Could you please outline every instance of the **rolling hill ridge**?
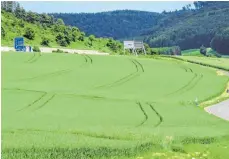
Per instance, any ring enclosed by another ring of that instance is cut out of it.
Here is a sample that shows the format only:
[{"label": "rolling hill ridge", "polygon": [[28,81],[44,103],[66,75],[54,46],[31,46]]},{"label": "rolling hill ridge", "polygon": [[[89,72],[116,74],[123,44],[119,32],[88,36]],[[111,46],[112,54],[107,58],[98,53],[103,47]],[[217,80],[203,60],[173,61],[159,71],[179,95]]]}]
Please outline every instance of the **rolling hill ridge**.
[{"label": "rolling hill ridge", "polygon": [[[229,2],[199,2],[194,2],[194,9],[189,6],[184,6],[182,10],[178,10],[171,12],[165,12],[160,13],[125,10],[119,10],[111,12],[93,13],[52,13],[52,15],[57,18],[62,18],[65,23],[72,26],[77,26],[84,31],[91,34],[94,34],[99,37],[112,37],[115,39],[142,39],[152,47],[160,47],[179,46],[182,50],[198,48],[202,45],[206,47],[210,47],[222,54],[229,54],[229,46],[225,45],[229,43],[228,29],[229,23]],[[223,44],[221,46],[217,43]]]}]

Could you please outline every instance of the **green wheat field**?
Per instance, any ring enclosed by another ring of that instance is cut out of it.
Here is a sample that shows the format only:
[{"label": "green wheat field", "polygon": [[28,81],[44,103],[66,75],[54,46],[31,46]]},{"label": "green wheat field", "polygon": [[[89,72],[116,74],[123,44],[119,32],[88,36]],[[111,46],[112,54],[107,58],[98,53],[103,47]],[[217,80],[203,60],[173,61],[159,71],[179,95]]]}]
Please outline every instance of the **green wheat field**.
[{"label": "green wheat field", "polygon": [[172,59],[164,58],[157,59],[151,58],[138,58],[130,56],[103,56],[56,53],[49,54],[17,53],[1,53],[2,60],[2,158],[29,159],[35,159],[104,158],[148,158],[152,159],[175,158],[187,158],[226,159],[229,155],[229,123],[223,120],[208,114],[201,108],[197,106],[196,99],[198,103],[212,98],[221,94],[228,80],[227,76],[218,76],[215,70],[202,66]]}]

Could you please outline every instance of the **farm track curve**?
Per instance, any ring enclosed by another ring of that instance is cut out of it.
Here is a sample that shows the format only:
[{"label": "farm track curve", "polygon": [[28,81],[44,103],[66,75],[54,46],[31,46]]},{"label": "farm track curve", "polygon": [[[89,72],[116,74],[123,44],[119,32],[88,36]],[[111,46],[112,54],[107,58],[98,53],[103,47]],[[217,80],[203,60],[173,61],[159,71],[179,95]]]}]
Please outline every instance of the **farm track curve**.
[{"label": "farm track curve", "polygon": [[[94,87],[96,88],[100,88],[109,87],[109,88],[111,87],[118,86],[127,82],[134,79],[135,78],[141,74],[139,73],[143,73],[144,71],[144,69],[141,63],[140,63],[136,60],[131,60],[130,58],[130,60],[134,65],[136,69],[136,71],[129,74],[111,83],[102,85],[100,86]],[[139,71],[139,65],[142,69],[142,72]]]},{"label": "farm track curve", "polygon": [[49,98],[41,105],[34,110],[42,109],[41,108],[43,107],[52,100],[55,96],[55,94],[54,94]]},{"label": "farm track curve", "polygon": [[157,127],[164,121],[162,116],[160,114],[152,105],[153,104],[147,103],[145,103],[151,107],[151,108],[155,113],[158,117],[159,118],[159,122],[154,126]]},{"label": "farm track curve", "polygon": [[42,55],[41,53],[37,53],[38,55],[38,56],[37,58],[35,53],[34,52],[32,58],[31,58],[25,62],[29,63],[33,63],[37,61]]},{"label": "farm track curve", "polygon": [[137,128],[138,126],[142,126],[148,119],[148,116],[142,106],[140,102],[136,102],[136,103],[139,107],[143,113],[145,117],[143,121],[138,125],[137,124]]},{"label": "farm track curve", "polygon": [[33,77],[26,78],[17,80],[15,81],[22,81],[33,80],[42,78],[56,76],[60,76],[61,75],[69,72],[73,70],[69,69],[66,69],[64,70],[60,70],[48,73],[40,75]]},{"label": "farm track curve", "polygon": [[24,110],[32,106],[33,105],[38,102],[48,94],[46,93],[45,93],[31,103],[24,107],[24,108],[17,110],[20,111]]},{"label": "farm track curve", "polygon": [[93,61],[92,58],[88,55],[86,53],[85,56],[89,58],[92,65]]},{"label": "farm track curve", "polygon": [[[115,140],[130,141],[135,140],[127,137],[113,136],[112,136],[101,134],[91,133],[80,131],[67,131],[51,130],[46,130],[30,129],[19,129],[15,131],[13,131],[13,133],[20,132],[25,132],[23,131],[28,132],[28,131],[31,132],[43,132],[58,133],[63,134],[61,133],[68,134],[79,135],[86,136],[94,138],[102,139]],[[12,132],[11,130],[10,132]]]},{"label": "farm track curve", "polygon": [[[43,94],[32,102],[30,103],[26,106],[18,110],[19,111],[25,110],[26,109],[34,105],[39,102],[46,97],[47,97],[48,93],[49,95],[50,93],[42,91],[33,90],[29,90],[16,88],[3,88],[1,89],[6,90],[21,91],[26,91],[36,93],[41,93]],[[41,108],[43,107],[53,99],[56,95],[57,94],[53,94],[50,98],[46,99],[45,102],[36,108],[36,110]]]},{"label": "farm track curve", "polygon": [[[60,76],[66,73],[73,71],[72,69],[66,69],[64,70],[60,70],[48,73],[41,75],[37,75],[39,76],[32,77],[21,79],[19,79],[19,81],[24,80],[32,80],[36,79],[40,78],[38,79],[42,78],[56,76]],[[86,64],[88,63],[88,58],[89,58],[91,65],[93,62],[93,61],[91,57],[87,55],[84,56],[85,60],[85,63],[81,65],[81,67]],[[38,58],[42,55],[40,53]],[[35,56],[35,53],[34,56],[32,58],[36,57]],[[31,61],[30,62],[31,64]]]},{"label": "farm track curve", "polygon": [[[147,102],[145,104],[149,106],[153,111],[159,119],[158,123],[155,123],[157,124],[153,126],[155,127],[158,127],[164,120],[160,113],[153,107],[153,105]],[[141,103],[140,102],[136,102],[136,104],[137,104],[144,115],[145,117],[143,121],[139,124],[136,126],[138,127],[143,125],[149,118],[149,117],[143,107]]]},{"label": "farm track curve", "polygon": [[185,92],[189,91],[195,87],[203,77],[202,73],[196,81],[195,79],[195,82],[188,86],[191,86],[189,87],[185,90]]},{"label": "farm track curve", "polygon": [[193,74],[195,75],[190,79],[192,80],[190,80],[183,86],[175,91],[168,94],[166,94],[166,96],[170,96],[178,93],[183,92],[183,90],[184,90],[190,85],[192,84],[190,83],[194,82],[192,81],[196,79],[194,78],[197,78],[197,74]]},{"label": "farm track curve", "polygon": [[81,64],[79,67],[83,67],[89,63],[88,61],[90,60],[91,65],[93,63],[93,59],[88,55],[82,54],[81,57],[84,57],[85,63]]},{"label": "farm track curve", "polygon": [[48,92],[36,90],[32,90],[17,88],[2,88],[3,90],[18,91],[23,91],[37,93],[47,93],[45,94],[53,93],[57,95],[66,96],[73,96],[85,98],[92,99],[99,99],[110,100],[125,101],[134,101],[132,100],[125,99],[113,98],[109,98],[101,96],[91,95],[84,95],[78,94],[64,93],[52,92]]},{"label": "farm track curve", "polygon": [[4,90],[8,90],[19,91],[25,91],[39,93],[48,93],[44,91],[32,90],[25,89],[17,88],[3,88],[5,87],[1,88]]},{"label": "farm track curve", "polygon": [[25,60],[26,63],[32,60],[34,60],[32,59],[36,56],[34,52],[33,55],[33,56],[26,61]]},{"label": "farm track curve", "polygon": [[[181,66],[179,67],[185,70],[185,72],[190,72],[194,74],[194,76],[190,79],[192,80],[187,81],[189,82],[177,90],[168,94],[164,95],[166,96],[170,96],[178,93],[181,94],[186,92],[189,91],[196,86],[198,82],[202,79],[203,76],[202,73],[198,79],[198,74],[193,72],[193,70],[191,68],[183,66]],[[179,62],[178,64],[180,64]],[[198,80],[195,80],[196,79]]]}]

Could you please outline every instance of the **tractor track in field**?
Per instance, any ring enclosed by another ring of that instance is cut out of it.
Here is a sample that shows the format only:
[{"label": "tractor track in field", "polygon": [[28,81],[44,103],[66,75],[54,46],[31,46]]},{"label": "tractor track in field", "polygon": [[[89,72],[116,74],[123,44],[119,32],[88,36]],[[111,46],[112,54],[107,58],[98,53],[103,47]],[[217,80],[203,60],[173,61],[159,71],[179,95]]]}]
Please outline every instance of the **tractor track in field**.
[{"label": "tractor track in field", "polygon": [[[44,78],[56,76],[62,76],[64,74],[72,71],[72,69],[63,69],[65,70],[60,70],[44,74],[33,77],[26,78],[22,79],[19,79],[19,81],[24,80],[33,80],[41,78]],[[88,63],[88,57],[91,62],[92,65],[93,61],[91,57],[87,55],[84,56],[85,60],[85,63],[80,66],[82,66]],[[42,55],[40,53],[38,58]],[[33,57],[35,57],[34,55]]]},{"label": "tractor track in field", "polygon": [[[110,85],[110,87],[117,86],[118,86],[127,82],[135,78],[140,75],[141,71],[140,73],[139,68],[138,62],[137,64],[135,60],[131,60],[131,62],[135,65],[136,71],[126,76],[125,76],[122,78],[114,82]],[[144,68],[143,71],[144,73]]]},{"label": "tractor track in field", "polygon": [[[150,107],[159,119],[158,124],[157,122],[155,126],[154,124],[154,127],[158,127],[164,120],[161,114],[155,109],[153,105],[147,102],[148,103],[144,103]],[[145,117],[143,121],[138,125],[137,126],[137,127],[141,126],[147,121],[149,117],[143,107],[141,103],[140,102],[136,102],[136,104],[137,104],[144,115]]]},{"label": "tractor track in field", "polygon": [[162,116],[160,114],[152,105],[153,104],[147,103],[145,103],[151,107],[151,108],[155,113],[158,117],[159,118],[159,122],[154,126],[157,127],[164,121]]},{"label": "tractor track in field", "polygon": [[[201,74],[200,78],[198,78],[198,75],[196,72],[195,74],[191,68],[188,68],[184,66],[179,66],[184,69],[185,69],[186,72],[190,72],[194,74],[194,76],[190,79],[192,80],[187,81],[189,82],[177,90],[168,94],[164,95],[166,96],[170,96],[178,93],[180,94],[186,92],[190,90],[194,87],[195,87],[196,84],[202,79],[203,75]],[[196,79],[197,77],[197,80],[194,79]]]},{"label": "tractor track in field", "polygon": [[44,91],[31,90],[18,88],[1,88],[4,90],[11,90],[16,91],[14,90],[19,91],[25,91],[39,93],[48,93]]},{"label": "tractor track in field", "polygon": [[91,65],[93,63],[93,59],[88,55],[83,54],[80,56],[84,57],[85,63],[84,62],[81,66],[80,64],[80,67],[83,67],[89,63],[88,61],[90,61]]},{"label": "tractor track in field", "polygon": [[168,96],[173,95],[177,93],[181,92],[190,85],[197,76],[197,74],[193,74],[195,75],[190,79],[192,80],[187,81],[189,82],[177,90],[171,93],[165,95]]},{"label": "tractor track in field", "polygon": [[86,53],[85,56],[89,58],[92,65],[93,61],[92,58],[88,55]]},{"label": "tractor track in field", "polygon": [[137,71],[133,73],[139,72],[138,66],[133,60],[129,60],[135,65],[136,70]]},{"label": "tractor track in field", "polygon": [[140,102],[136,102],[136,103],[139,107],[140,109],[143,113],[145,117],[143,121],[138,125],[137,124],[137,128],[138,126],[142,126],[148,119],[148,116],[142,106]]},{"label": "tractor track in field", "polygon": [[33,80],[47,77],[58,76],[69,72],[73,70],[70,69],[64,69],[66,70],[61,70],[48,73],[41,75],[40,75],[33,77],[26,78],[17,80],[15,81],[22,81]]},{"label": "tractor track in field", "polygon": [[[185,92],[189,91],[196,86],[203,77],[202,73],[199,78],[191,85],[190,86],[190,87],[185,90]],[[184,92],[183,91],[183,93],[184,93]]]},{"label": "tractor track in field", "polygon": [[135,61],[138,65],[139,63],[140,68],[141,66],[142,72],[144,72],[144,68],[142,64],[136,60],[132,60]]},{"label": "tractor track in field", "polygon": [[193,70],[190,68],[186,66],[181,64],[182,63],[177,63],[181,66],[179,67],[185,70],[185,72],[189,72],[193,73]]},{"label": "tractor track in field", "polygon": [[112,98],[100,96],[92,95],[86,95],[76,94],[66,93],[50,92],[41,91],[33,90],[24,89],[16,88],[2,88],[3,90],[16,91],[23,91],[37,93],[54,93],[55,95],[66,96],[72,96],[84,98],[91,99],[97,99],[108,100],[123,101],[134,101],[132,100],[124,99],[116,98]]},{"label": "tractor track in field", "polygon": [[[45,93],[43,94],[38,98],[26,106],[21,109],[17,110],[20,111],[25,110],[26,109],[41,101],[43,98],[47,97],[48,93]],[[36,110],[40,109],[50,102],[55,96],[57,94],[53,94],[52,96],[43,102],[43,104],[42,104],[35,109]]]},{"label": "tractor track in field", "polygon": [[41,53],[38,53],[38,57],[37,58],[35,52],[32,57],[33,58],[31,58],[25,62],[30,63],[34,63],[35,62],[42,56]]},{"label": "tractor track in field", "polygon": [[[108,88],[121,85],[131,80],[132,80],[138,76],[139,76],[141,75],[139,74],[144,72],[144,69],[142,65],[136,60],[131,60],[130,58],[131,63],[133,63],[136,69],[136,71],[129,74],[109,84],[107,84],[95,87],[95,88],[99,88],[110,87]],[[139,65],[142,69],[142,72],[139,71]]]},{"label": "tractor track in field", "polygon": [[86,136],[94,138],[102,139],[117,140],[131,141],[134,140],[134,139],[127,137],[112,136],[101,134],[92,133],[88,132],[80,131],[67,131],[51,130],[47,130],[31,129],[16,129],[18,130],[6,131],[10,133],[14,133],[21,132],[19,133],[30,132],[39,132],[48,133],[46,132],[51,133],[57,133],[62,134],[62,133],[66,134],[79,135]]},{"label": "tractor track in field", "polygon": [[[190,68],[185,66],[181,66],[179,67],[185,70],[185,72],[190,72],[194,74],[194,75],[189,82],[182,87],[175,91],[171,93],[165,95],[168,96],[173,95],[178,93],[181,94],[186,92],[190,90],[196,86],[198,82],[202,79],[203,75],[202,73],[198,79],[198,75],[199,74],[192,72],[194,71]],[[196,79],[197,77],[197,80],[194,79]]]},{"label": "tractor track in field", "polygon": [[48,94],[46,93],[45,93],[31,103],[24,107],[24,108],[17,110],[20,111],[24,110],[32,106],[33,105],[38,102]]},{"label": "tractor track in field", "polygon": [[[32,102],[30,103],[26,106],[18,110],[19,111],[25,110],[26,109],[32,106],[40,101],[44,98],[47,97],[47,96],[49,93],[43,91],[29,90],[25,89],[13,88],[3,88],[1,89],[6,90],[21,91],[25,91],[38,93],[42,93],[43,94]],[[37,110],[43,107],[53,99],[56,95],[57,94],[53,94],[52,96],[43,102],[43,104],[42,104],[35,109],[36,110]]]},{"label": "tractor track in field", "polygon": [[83,55],[84,58],[86,63],[88,62],[88,58],[87,60],[86,56]]},{"label": "tractor track in field", "polygon": [[33,53],[33,56],[26,61],[25,60],[26,63],[32,60],[33,60],[34,56],[35,58],[35,53]]},{"label": "tractor track in field", "polygon": [[130,141],[131,139],[117,137],[115,136],[111,136],[100,134],[94,134],[85,132],[73,131],[69,133],[74,134],[86,136],[100,139],[104,139],[115,140],[123,140]]},{"label": "tractor track in field", "polygon": [[41,108],[43,107],[52,100],[55,96],[55,94],[54,94],[49,98],[41,105],[34,110],[42,109]]},{"label": "tractor track in field", "polygon": [[185,72],[188,72],[188,70],[185,66],[181,66],[179,67],[185,70]]}]

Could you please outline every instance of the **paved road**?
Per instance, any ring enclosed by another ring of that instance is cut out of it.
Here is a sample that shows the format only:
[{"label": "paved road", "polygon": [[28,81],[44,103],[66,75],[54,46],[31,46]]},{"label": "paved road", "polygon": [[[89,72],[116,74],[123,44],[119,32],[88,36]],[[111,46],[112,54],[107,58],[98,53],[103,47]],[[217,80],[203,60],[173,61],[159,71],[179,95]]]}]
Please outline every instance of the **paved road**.
[{"label": "paved road", "polygon": [[[221,118],[229,121],[229,99],[227,100],[226,100],[217,104],[216,104],[212,106],[206,107],[205,110],[206,111],[209,113]],[[225,72],[225,74],[229,76],[229,72]]]},{"label": "paved road", "polygon": [[207,111],[207,112],[216,116],[224,119],[229,121],[229,99],[227,100],[226,100],[220,103],[216,104],[212,106],[210,106],[204,109]]}]

